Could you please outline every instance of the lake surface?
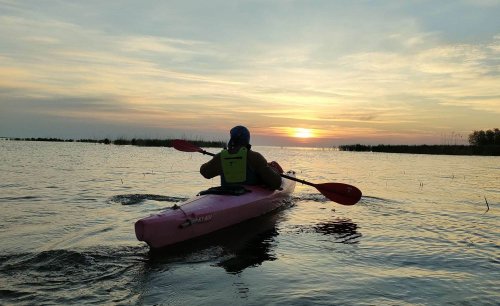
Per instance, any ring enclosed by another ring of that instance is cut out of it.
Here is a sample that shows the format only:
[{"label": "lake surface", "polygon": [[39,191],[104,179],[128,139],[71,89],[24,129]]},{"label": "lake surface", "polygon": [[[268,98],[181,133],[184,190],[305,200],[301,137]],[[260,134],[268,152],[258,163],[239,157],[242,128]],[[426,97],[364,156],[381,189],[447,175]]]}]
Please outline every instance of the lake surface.
[{"label": "lake surface", "polygon": [[0,305],[47,304],[178,305],[499,305],[500,297],[500,157],[411,155],[378,153],[344,152],[317,149],[256,147],[269,160],[277,160],[286,169],[295,169],[298,177],[315,183],[340,182],[355,185],[363,191],[363,199],[355,206],[343,206],[327,200],[312,187],[298,184],[290,204],[285,209],[167,252],[150,253],[147,245],[135,239],[134,221],[172,206],[204,189],[219,184],[217,179],[205,180],[198,173],[199,166],[209,158],[201,154],[178,152],[171,148],[151,148],[75,143],[21,142],[0,140]]}]

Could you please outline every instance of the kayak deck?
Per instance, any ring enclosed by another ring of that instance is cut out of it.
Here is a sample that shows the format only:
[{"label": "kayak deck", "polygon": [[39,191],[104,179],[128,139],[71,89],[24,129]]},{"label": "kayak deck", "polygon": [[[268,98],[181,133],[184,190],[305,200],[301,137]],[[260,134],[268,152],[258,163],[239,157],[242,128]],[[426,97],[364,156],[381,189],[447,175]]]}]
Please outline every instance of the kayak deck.
[{"label": "kayak deck", "polygon": [[[284,179],[280,190],[272,190],[257,186],[244,185],[249,192],[239,195],[204,194],[193,197],[180,205],[154,215],[138,220],[135,224],[135,231],[137,239],[145,242],[152,248],[156,249],[211,233],[221,229],[268,213],[282,206],[285,200],[293,191],[295,187],[295,181]],[[286,174],[295,176],[291,171]]]}]

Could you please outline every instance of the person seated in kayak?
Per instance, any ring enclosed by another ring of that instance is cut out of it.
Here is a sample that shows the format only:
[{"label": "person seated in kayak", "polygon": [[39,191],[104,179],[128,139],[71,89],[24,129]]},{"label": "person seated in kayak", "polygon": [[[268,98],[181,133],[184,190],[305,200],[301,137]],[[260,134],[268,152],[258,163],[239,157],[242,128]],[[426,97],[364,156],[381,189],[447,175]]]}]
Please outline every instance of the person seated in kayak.
[{"label": "person seated in kayak", "polygon": [[264,185],[272,189],[279,189],[281,185],[281,178],[280,173],[284,172],[277,162],[268,163],[266,159],[259,153],[251,150],[249,130],[243,126],[236,126],[230,130],[230,139],[228,143],[228,148],[217,154],[209,161],[200,167],[200,172],[204,178],[210,179],[220,175],[221,177],[221,185],[224,186],[236,184],[259,185]]}]

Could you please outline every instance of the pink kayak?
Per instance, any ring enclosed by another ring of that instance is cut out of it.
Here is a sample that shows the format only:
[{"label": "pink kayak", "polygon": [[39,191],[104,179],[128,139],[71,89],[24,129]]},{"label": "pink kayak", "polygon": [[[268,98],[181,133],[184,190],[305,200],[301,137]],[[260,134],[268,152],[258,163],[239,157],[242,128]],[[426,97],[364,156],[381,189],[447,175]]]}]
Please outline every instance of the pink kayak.
[{"label": "pink kayak", "polygon": [[[151,248],[156,249],[214,232],[221,229],[268,213],[278,208],[284,204],[286,199],[293,191],[295,187],[295,181],[283,178],[281,189],[273,191],[259,186],[242,185],[244,192],[237,191],[232,193],[243,193],[239,195],[215,194],[202,194],[190,199],[180,205],[167,210],[161,213],[144,218],[135,223],[135,231],[138,241],[145,241]],[[295,173],[291,171],[286,174],[295,177]],[[219,190],[212,190],[212,192],[219,192]]]}]

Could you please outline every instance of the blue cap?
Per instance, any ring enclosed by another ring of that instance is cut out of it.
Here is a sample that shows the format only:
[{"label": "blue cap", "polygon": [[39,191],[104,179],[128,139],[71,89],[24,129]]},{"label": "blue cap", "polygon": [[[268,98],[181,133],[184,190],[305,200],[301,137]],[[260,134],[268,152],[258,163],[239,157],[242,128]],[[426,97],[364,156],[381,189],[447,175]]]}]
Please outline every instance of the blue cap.
[{"label": "blue cap", "polygon": [[250,142],[250,133],[248,129],[246,127],[242,126],[234,126],[230,131],[230,135],[231,137],[228,145],[231,147],[241,146],[248,145]]}]

